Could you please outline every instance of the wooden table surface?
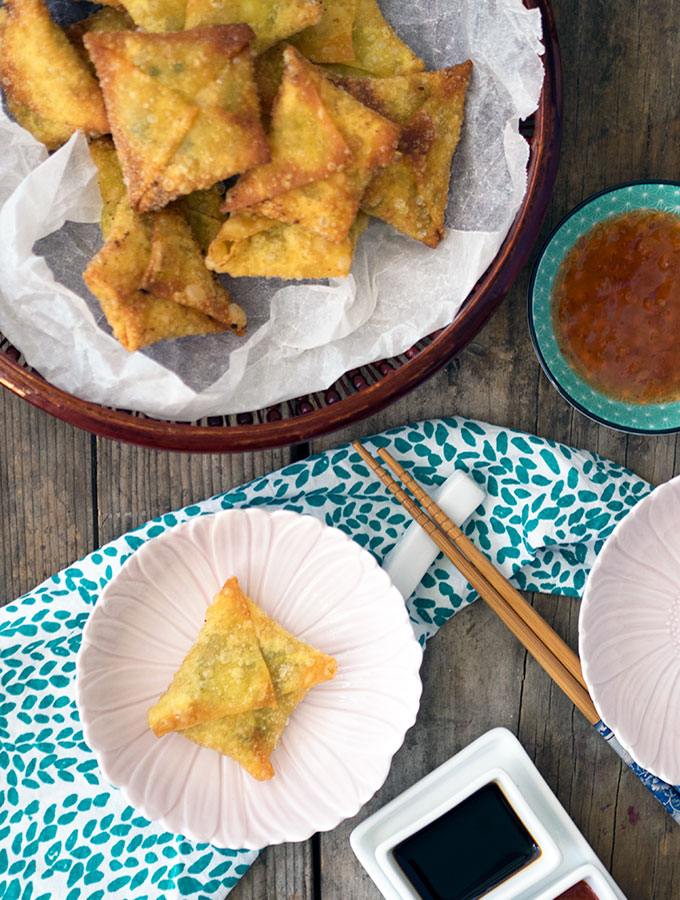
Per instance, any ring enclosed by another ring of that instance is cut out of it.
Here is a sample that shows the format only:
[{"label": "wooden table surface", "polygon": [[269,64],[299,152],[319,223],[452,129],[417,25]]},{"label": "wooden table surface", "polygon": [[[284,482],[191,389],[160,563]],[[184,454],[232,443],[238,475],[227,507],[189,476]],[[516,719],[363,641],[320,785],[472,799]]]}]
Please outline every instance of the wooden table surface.
[{"label": "wooden table surface", "polygon": [[[551,387],[539,369],[527,332],[525,303],[529,269],[525,269],[504,305],[473,343],[433,379],[381,414],[305,447],[231,456],[179,455],[143,450],[93,437],[44,415],[5,390],[0,396],[0,597],[8,602],[49,575],[102,544],[158,514],[220,492],[288,463],[292,454],[315,452],[355,437],[426,417],[459,413],[531,432],[606,455],[656,484],[679,472],[677,437],[628,437],[596,425],[571,409]],[[306,843],[267,849],[231,894],[234,900],[288,898],[298,900],[372,900],[380,896],[352,854],[347,838],[355,824],[491,727],[502,725],[513,731],[630,900],[680,898],[680,829],[481,602],[454,617],[429,643],[423,667],[424,694],[418,719],[396,757],[385,785],[355,819]],[[678,115],[680,5],[668,0],[554,0],[564,66],[565,100],[563,152],[544,234],[574,205],[593,192],[622,181],[647,177],[680,179],[680,122]],[[576,645],[578,600],[535,596],[535,606],[572,645]]]}]

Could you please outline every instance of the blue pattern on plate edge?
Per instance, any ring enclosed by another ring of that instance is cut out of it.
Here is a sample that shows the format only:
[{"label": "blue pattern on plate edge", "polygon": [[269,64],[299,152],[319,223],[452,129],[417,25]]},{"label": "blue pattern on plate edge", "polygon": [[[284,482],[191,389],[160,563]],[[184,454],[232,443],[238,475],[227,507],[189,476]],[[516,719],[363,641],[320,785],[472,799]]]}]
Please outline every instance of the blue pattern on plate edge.
[{"label": "blue pattern on plate edge", "polygon": [[[0,766],[8,773],[0,798],[0,896],[1,900],[100,899],[111,896],[127,900],[222,897],[247,869],[257,854],[240,850],[221,850],[164,832],[122,802],[119,792],[102,781],[93,755],[84,742],[74,698],[75,659],[85,621],[100,592],[129,557],[144,542],[193,517],[235,507],[285,508],[309,514],[343,530],[382,561],[408,524],[405,512],[349,447],[341,447],[287,467],[227,493],[162,516],[121,537],[49,579],[9,607],[0,618]],[[578,596],[597,552],[615,525],[651,488],[629,471],[599,456],[532,436],[458,417],[396,428],[365,440],[370,449],[385,445],[426,488],[437,485],[455,469],[467,471],[487,492],[487,499],[466,524],[465,531],[521,589]],[[446,560],[437,559],[408,603],[411,620],[421,643],[476,595]]]}]

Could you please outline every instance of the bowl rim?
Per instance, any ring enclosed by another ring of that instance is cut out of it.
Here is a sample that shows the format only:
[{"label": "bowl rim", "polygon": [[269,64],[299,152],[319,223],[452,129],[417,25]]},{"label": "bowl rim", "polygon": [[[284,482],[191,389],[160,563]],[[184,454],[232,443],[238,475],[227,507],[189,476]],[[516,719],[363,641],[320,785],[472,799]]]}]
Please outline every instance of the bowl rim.
[{"label": "bowl rim", "polygon": [[[548,364],[539,342],[534,323],[534,297],[536,281],[541,263],[555,236],[565,224],[583,209],[607,194],[630,187],[647,185],[651,186],[664,185],[680,188],[680,181],[660,178],[645,178],[625,181],[612,185],[590,195],[568,211],[553,228],[541,246],[533,265],[527,291],[527,321],[532,344],[537,358],[542,370],[552,385],[564,399],[579,412],[594,422],[621,433],[642,435],[671,434],[680,432],[680,424],[667,428],[642,428],[614,423],[586,407],[572,396],[559,380]],[[601,393],[592,387],[593,395],[607,397]],[[604,216],[600,221],[604,221],[612,216]]]},{"label": "bowl rim", "polygon": [[535,127],[527,173],[527,189],[521,206],[494,260],[472,290],[452,323],[430,336],[433,341],[411,358],[371,384],[352,387],[335,402],[276,421],[259,421],[243,425],[235,415],[237,424],[215,425],[164,421],[82,400],[50,384],[39,375],[0,351],[0,383],[25,400],[54,416],[98,436],[156,449],[211,453],[240,452],[287,446],[327,434],[376,413],[403,396],[433,375],[472,340],[504,299],[529,257],[539,233],[556,175],[561,143],[562,117],[562,73],[558,38],[550,0],[523,0],[525,7],[539,9],[542,18],[544,79],[538,106],[534,114]]},{"label": "bowl rim", "polygon": [[[365,561],[371,574],[377,572],[385,584],[385,594],[393,605],[395,615],[400,615],[400,633],[403,629],[403,649],[409,648],[408,654],[402,652],[404,674],[413,684],[413,705],[405,715],[403,731],[396,729],[401,736],[383,749],[382,763],[369,791],[359,791],[359,802],[333,812],[334,822],[331,826],[309,823],[303,827],[298,824],[298,830],[291,836],[281,836],[281,830],[263,843],[248,838],[241,845],[244,849],[259,850],[266,846],[283,842],[308,840],[316,831],[328,831],[355,815],[383,785],[389,773],[393,758],[403,744],[408,731],[416,721],[422,697],[422,679],[420,673],[424,652],[413,630],[405,601],[385,570],[371,552],[356,542],[343,530],[313,515],[292,510],[246,506],[219,510],[190,518],[147,540],[133,552],[130,558],[145,559],[159,543],[167,544],[183,532],[190,532],[209,520],[215,525],[216,520],[239,517],[296,520],[297,525],[305,524],[300,520],[313,522],[320,536],[331,533],[347,550]],[[115,596],[117,581],[127,569],[127,559],[102,590],[84,625],[75,668],[75,697],[84,739],[95,758],[104,779],[120,791],[125,801],[142,815],[166,830],[177,834],[177,829],[166,816],[153,815],[144,801],[133,800],[128,790],[128,785],[110,777],[110,749],[103,748],[100,741],[92,740],[92,725],[96,717],[83,701],[83,685],[89,678],[84,659],[92,654],[93,646],[90,637],[95,628],[95,614],[98,609],[110,611],[111,597]],[[219,847],[225,846],[218,833],[210,837],[197,833],[192,824],[184,822],[181,832],[184,836],[199,843],[207,842]]]},{"label": "bowl rim", "polygon": [[608,721],[601,706],[597,691],[593,690],[589,682],[590,663],[588,654],[584,651],[583,642],[588,630],[583,623],[585,610],[593,604],[591,587],[593,578],[597,576],[604,563],[606,545],[612,545],[618,540],[621,533],[626,527],[634,527],[646,504],[654,502],[654,498],[663,495],[677,493],[680,488],[680,475],[677,475],[657,486],[639,500],[626,516],[617,523],[598,554],[587,578],[582,595],[578,619],[578,650],[584,678],[594,704],[602,722],[613,731],[618,742],[629,755],[635,763],[662,780],[672,784],[677,782],[677,778],[660,770],[654,771],[644,762],[639,760],[635,750],[616,730],[617,723]]}]

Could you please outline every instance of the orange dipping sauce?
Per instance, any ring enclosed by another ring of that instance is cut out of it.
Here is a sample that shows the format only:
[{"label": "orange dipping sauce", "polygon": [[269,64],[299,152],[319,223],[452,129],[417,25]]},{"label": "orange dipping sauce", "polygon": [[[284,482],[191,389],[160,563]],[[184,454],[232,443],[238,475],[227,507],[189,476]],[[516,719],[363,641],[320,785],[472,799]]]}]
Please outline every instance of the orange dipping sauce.
[{"label": "orange dipping sauce", "polygon": [[562,262],[553,288],[552,303],[553,328],[560,350],[577,374],[601,393],[628,403],[654,403],[680,399],[680,216],[653,210],[640,210],[610,218],[598,224],[581,236]]}]

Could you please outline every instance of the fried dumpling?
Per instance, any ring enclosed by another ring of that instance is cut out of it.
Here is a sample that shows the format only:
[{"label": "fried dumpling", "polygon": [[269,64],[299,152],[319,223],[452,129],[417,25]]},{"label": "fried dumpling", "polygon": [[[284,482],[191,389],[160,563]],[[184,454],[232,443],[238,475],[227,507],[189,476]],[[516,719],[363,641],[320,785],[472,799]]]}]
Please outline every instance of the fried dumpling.
[{"label": "fried dumpling", "polygon": [[307,644],[294,636],[261,610],[249,597],[248,606],[263,656],[268,667],[277,696],[307,690],[315,685],[333,678],[338,667],[334,658]]},{"label": "fried dumpling", "polygon": [[193,646],[182,663],[167,691],[148,712],[149,725],[157,736],[242,712],[277,705],[273,684],[263,657],[249,610],[247,599],[239,587],[237,579],[231,578],[225,584],[207,611],[206,620]]},{"label": "fried dumpling", "polygon": [[304,29],[320,20],[324,9],[321,0],[278,0],[274,3],[269,0],[186,0],[186,29],[201,25],[237,23],[245,23],[253,29],[255,36],[253,47],[255,53],[262,53],[279,41]]},{"label": "fried dumpling", "polygon": [[353,61],[355,57],[353,42],[353,28],[359,0],[324,0],[324,14],[318,22],[291,38],[291,43],[295,45],[306,58],[315,63],[340,63]]},{"label": "fried dumpling", "polygon": [[125,0],[124,5],[136,24],[148,32],[169,32],[182,30],[185,26],[187,0]]},{"label": "fried dumpling", "polygon": [[306,691],[300,691],[295,693],[278,696],[278,708],[265,708],[223,718],[187,729],[180,733],[196,743],[230,757],[238,763],[253,777],[260,781],[271,779],[275,773],[270,757],[279,742],[289,718],[298,704],[304,697]]},{"label": "fried dumpling", "polygon": [[100,226],[104,240],[108,238],[113,220],[118,206],[127,193],[118,157],[113,143],[110,137],[103,137],[90,142],[88,147],[90,155],[98,171],[98,183],[103,204],[100,219]]},{"label": "fried dumpling", "polygon": [[77,129],[92,135],[105,134],[109,129],[103,98],[98,84],[85,63],[60,27],[52,21],[43,0],[7,0],[1,11],[0,32],[1,37],[0,78],[9,109],[17,121],[50,149],[59,148]]},{"label": "fried dumpling", "polygon": [[176,202],[186,218],[204,254],[206,253],[210,244],[217,236],[226,218],[220,209],[223,199],[223,193],[214,185],[210,188],[196,191],[181,198]]},{"label": "fried dumpling", "polygon": [[258,780],[267,780],[275,774],[269,757],[277,746],[289,717],[311,687],[335,677],[337,665],[334,659],[295,637],[260,609],[252,600],[248,599],[248,606],[262,652],[274,685],[278,706],[274,708],[264,708],[226,717],[184,730],[182,734],[197,743],[231,757]]},{"label": "fried dumpling", "polygon": [[142,278],[140,289],[153,295],[200,311],[226,326],[239,337],[246,333],[246,316],[242,309],[231,300],[227,291],[205,266],[202,252],[186,219],[176,211],[167,209],[154,212],[149,262]]},{"label": "fried dumpling", "polygon": [[[154,214],[138,214],[133,211],[126,197],[119,201],[111,223],[103,216],[102,223],[108,231],[107,240],[102,248],[89,263],[82,277],[93,295],[97,298],[117,340],[128,351],[133,352],[160,340],[224,331],[230,327],[240,333],[240,320],[236,318],[236,329],[230,323],[226,324],[188,305],[143,290],[143,281],[150,264],[154,226]],[[200,250],[195,249],[200,259]]]},{"label": "fried dumpling", "polygon": [[350,165],[352,158],[351,152],[323,103],[307,64],[293,48],[285,50],[283,76],[272,113],[270,133],[271,161],[248,172],[227,192],[222,210],[227,211],[239,210],[306,184],[319,180]]},{"label": "fried dumpling", "polygon": [[[214,271],[227,273],[234,277],[248,276],[273,277],[288,279],[321,279],[333,277],[346,277],[350,271],[356,242],[368,223],[368,217],[360,213],[355,220],[345,241],[339,243],[330,241],[299,226],[276,222],[250,213],[238,213],[230,217],[209,249],[205,264]],[[244,231],[249,233],[244,237],[235,237]]]},{"label": "fried dumpling", "polygon": [[229,176],[245,171],[269,159],[269,148],[261,125],[249,43],[253,33],[247,25],[221,25],[165,34],[126,32],[89,33],[83,38],[99,75],[116,146],[133,208],[140,212],[161,208],[174,198],[208,187]]},{"label": "fried dumpling", "polygon": [[345,170],[260,203],[252,210],[269,218],[301,226],[334,242],[341,243],[346,240],[357,214],[362,196],[377,168],[387,165],[393,161],[400,133],[398,126],[366,106],[332,83],[298,54],[292,46],[284,51],[284,60],[296,55],[298,65],[305,69],[318,91],[322,101],[351,151],[352,163]]},{"label": "fried dumpling", "polygon": [[351,66],[360,69],[373,76],[380,78],[425,70],[425,64],[399,37],[383,16],[376,0],[358,0],[353,27],[353,40],[354,58],[351,62]]},{"label": "fried dumpling", "polygon": [[382,79],[358,78],[336,78],[336,82],[365,104],[401,125],[402,129],[398,147],[400,157],[388,167],[378,171],[366,190],[360,207],[369,214],[384,220],[398,230],[432,247],[436,247],[444,234],[444,219],[448,198],[451,164],[459,139],[463,118],[466,92],[472,65],[468,62],[442,70]]}]

